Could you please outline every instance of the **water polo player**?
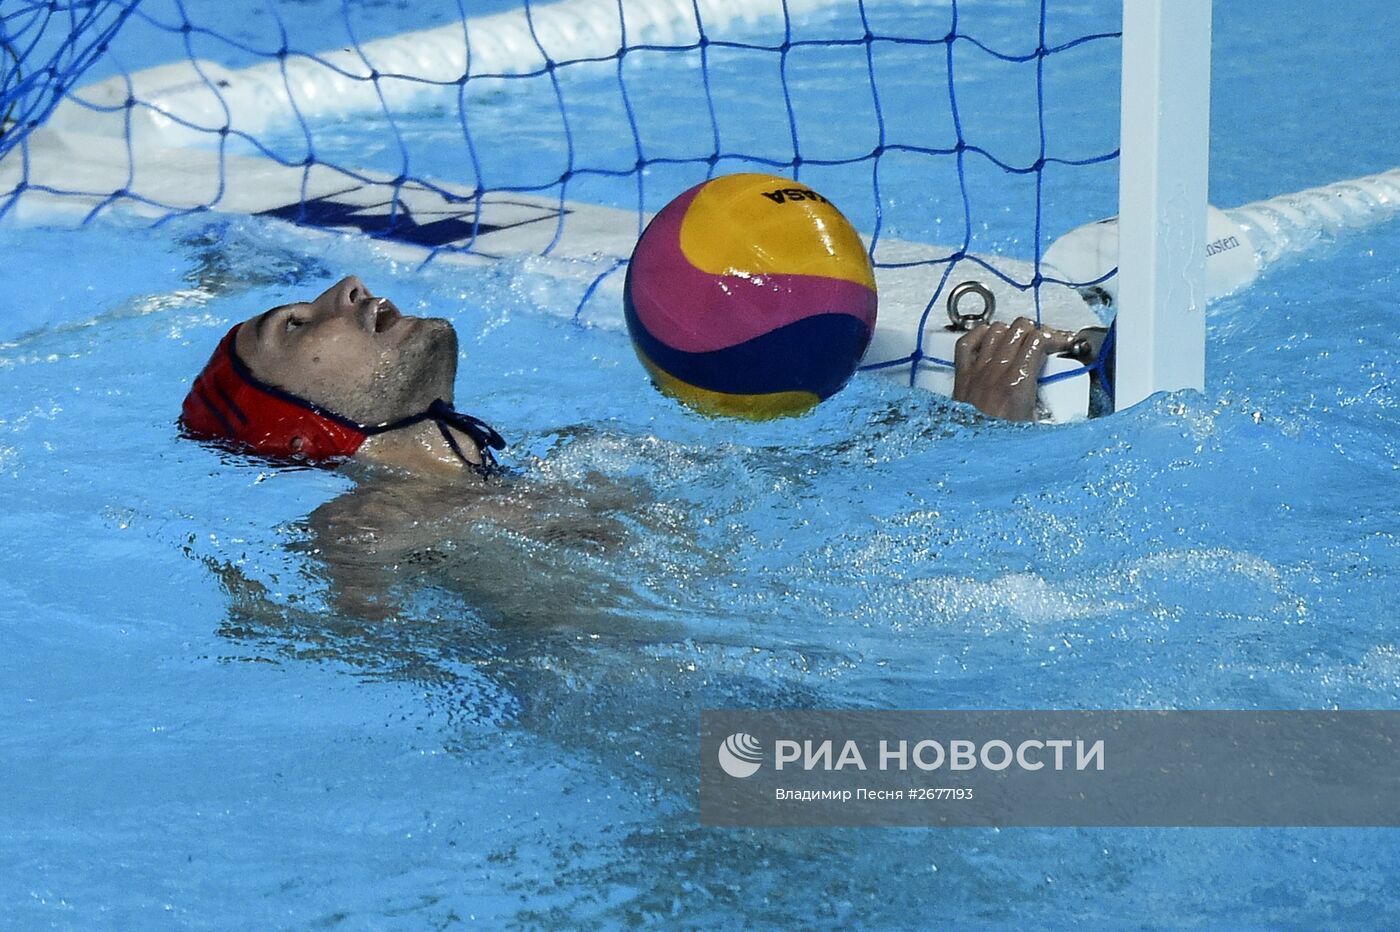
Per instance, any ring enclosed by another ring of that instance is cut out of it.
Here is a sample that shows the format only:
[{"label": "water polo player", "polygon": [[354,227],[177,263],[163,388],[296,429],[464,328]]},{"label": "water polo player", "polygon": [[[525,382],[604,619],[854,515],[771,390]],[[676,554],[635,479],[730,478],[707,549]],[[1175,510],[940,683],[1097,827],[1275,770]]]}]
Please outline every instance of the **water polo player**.
[{"label": "water polo player", "polygon": [[[447,319],[404,316],[388,299],[373,295],[359,279],[351,275],[311,301],[278,306],[237,325],[226,334],[184,400],[181,423],[189,435],[272,458],[332,464],[351,457],[421,473],[460,472],[464,467],[485,475],[496,464],[491,451],[505,446],[495,429],[452,407],[458,356],[456,333]],[[999,419],[1030,420],[1035,415],[1037,379],[1048,355],[1084,350],[1085,336],[1043,329],[1022,317],[1013,322],[985,325],[964,335],[957,344],[955,398]]]},{"label": "water polo player", "polygon": [[474,470],[485,474],[495,465],[491,450],[505,446],[501,436],[484,423],[452,408],[458,355],[456,334],[448,320],[405,316],[389,300],[374,295],[353,275],[334,285],[312,301],[279,306],[237,325],[226,334],[184,400],[181,423],[188,434],[264,456],[330,464],[351,457],[419,472]]}]

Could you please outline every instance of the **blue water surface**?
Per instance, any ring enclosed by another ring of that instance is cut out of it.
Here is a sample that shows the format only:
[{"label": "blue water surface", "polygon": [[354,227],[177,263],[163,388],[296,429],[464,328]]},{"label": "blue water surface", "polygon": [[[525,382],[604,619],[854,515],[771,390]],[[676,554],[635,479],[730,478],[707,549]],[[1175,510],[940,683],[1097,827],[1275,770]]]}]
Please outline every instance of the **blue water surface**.
[{"label": "blue water surface", "polygon": [[[494,925],[874,925],[1340,927],[1396,925],[1400,846],[1393,831],[1196,829],[718,830],[698,826],[697,720],[701,708],[1397,708],[1400,674],[1394,605],[1400,550],[1394,523],[1400,439],[1393,312],[1400,289],[1400,228],[1394,223],[1326,243],[1210,309],[1208,390],[1154,398],[1116,416],[1057,428],[988,423],[941,399],[866,376],[802,419],[755,424],[701,419],[653,391],[616,327],[574,323],[574,293],[519,260],[474,269],[402,266],[365,239],[316,239],[275,223],[201,214],[156,227],[115,215],[77,230],[0,228],[0,275],[11,307],[0,358],[0,917],[15,928],[427,928],[477,920]],[[355,499],[348,475],[271,467],[181,440],[173,423],[188,383],[232,321],[323,288],[351,270],[410,311],[450,316],[462,339],[458,401],[505,432],[522,477],[490,506],[515,519],[483,520],[445,500],[422,516],[432,539],[376,559],[338,552],[312,516]],[[1396,165],[1389,115],[1400,69],[1386,44],[1400,17],[1388,3],[1217,2],[1212,199],[1225,206]],[[1030,244],[1008,205],[977,222],[1001,246]],[[1111,172],[1059,221],[1112,204]],[[1116,132],[1111,105],[1083,130],[1092,138]],[[1094,18],[1093,5],[1066,3],[1067,15]]]}]

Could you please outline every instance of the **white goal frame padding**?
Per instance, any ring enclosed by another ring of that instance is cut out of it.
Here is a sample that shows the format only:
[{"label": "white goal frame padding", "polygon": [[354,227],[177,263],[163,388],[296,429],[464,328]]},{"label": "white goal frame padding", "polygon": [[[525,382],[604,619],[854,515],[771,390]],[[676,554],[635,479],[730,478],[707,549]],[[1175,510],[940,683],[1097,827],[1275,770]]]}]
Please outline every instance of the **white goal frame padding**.
[{"label": "white goal frame padding", "polygon": [[[235,71],[207,59],[185,60],[94,83],[66,97],[45,125],[54,130],[130,134],[135,145],[149,143],[166,147],[204,143],[225,126],[253,136],[270,127],[292,125],[299,118],[404,107],[420,96],[454,87],[466,76],[530,74],[543,70],[550,61],[607,60],[628,44],[693,49],[701,39],[701,22],[710,38],[722,38],[733,24],[799,15],[833,5],[838,0],[563,0],[553,3],[535,3],[512,10],[364,42],[354,47],[311,52],[300,50]],[[131,112],[129,129],[125,103],[132,96],[143,103]],[[117,127],[100,127],[96,107]]]}]

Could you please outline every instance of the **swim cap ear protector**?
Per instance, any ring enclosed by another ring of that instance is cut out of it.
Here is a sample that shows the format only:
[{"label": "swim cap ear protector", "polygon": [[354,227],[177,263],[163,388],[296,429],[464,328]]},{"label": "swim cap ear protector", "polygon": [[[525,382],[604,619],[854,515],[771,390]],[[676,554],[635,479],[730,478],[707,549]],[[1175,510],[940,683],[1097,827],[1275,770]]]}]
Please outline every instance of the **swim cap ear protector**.
[{"label": "swim cap ear protector", "polygon": [[[456,411],[448,402],[437,398],[426,410],[397,421],[376,425],[363,425],[258,379],[236,353],[235,339],[241,323],[228,331],[184,400],[180,422],[189,435],[198,439],[223,441],[245,451],[270,457],[320,463],[351,457],[368,437],[432,420],[458,458],[484,474],[497,464],[491,450],[504,448],[505,442],[495,430],[475,417]],[[480,450],[483,462],[473,465],[460,448],[449,427],[470,435]]]}]

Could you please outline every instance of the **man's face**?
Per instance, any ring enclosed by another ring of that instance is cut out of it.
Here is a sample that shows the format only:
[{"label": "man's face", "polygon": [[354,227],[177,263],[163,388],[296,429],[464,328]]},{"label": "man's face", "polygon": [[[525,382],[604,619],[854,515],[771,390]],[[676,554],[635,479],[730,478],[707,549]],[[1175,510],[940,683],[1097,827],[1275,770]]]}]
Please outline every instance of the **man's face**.
[{"label": "man's face", "polygon": [[457,360],[457,339],[451,324],[444,319],[403,316],[388,300],[374,296],[357,277],[347,277],[310,302],[279,306],[249,320],[238,330],[235,349],[257,378],[356,422],[370,426],[394,421],[422,412],[437,398],[452,402]]}]

